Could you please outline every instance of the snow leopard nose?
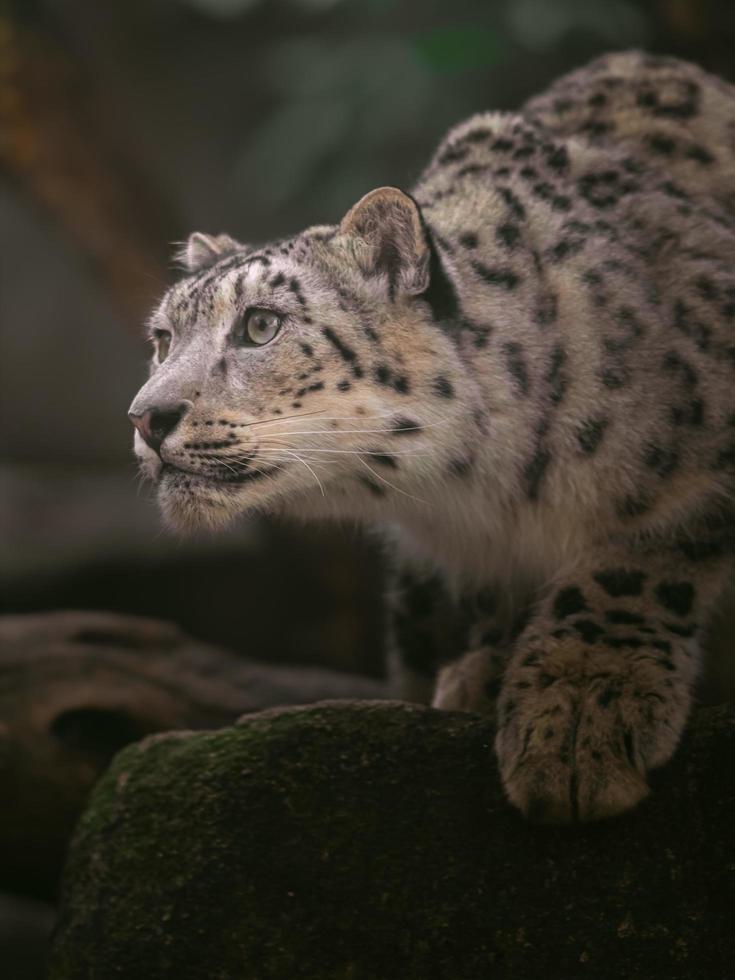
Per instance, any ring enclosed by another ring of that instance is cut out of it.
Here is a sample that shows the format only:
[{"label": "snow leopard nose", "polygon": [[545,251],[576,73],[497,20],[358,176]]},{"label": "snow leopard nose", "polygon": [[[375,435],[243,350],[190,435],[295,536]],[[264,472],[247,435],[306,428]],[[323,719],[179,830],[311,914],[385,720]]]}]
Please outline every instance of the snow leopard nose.
[{"label": "snow leopard nose", "polygon": [[129,412],[128,415],[132,423],[148,446],[160,454],[160,448],[165,439],[176,427],[190,406],[190,402],[183,401],[176,404],[153,408],[140,414]]}]

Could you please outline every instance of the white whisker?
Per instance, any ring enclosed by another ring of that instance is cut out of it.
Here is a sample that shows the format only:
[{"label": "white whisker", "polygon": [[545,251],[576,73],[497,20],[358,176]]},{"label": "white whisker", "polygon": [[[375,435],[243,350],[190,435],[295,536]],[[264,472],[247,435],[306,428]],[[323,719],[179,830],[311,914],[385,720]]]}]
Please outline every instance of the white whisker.
[{"label": "white whisker", "polygon": [[[340,455],[355,455],[360,456],[364,455],[400,457],[429,458],[433,454],[407,451],[392,452],[388,450],[384,451],[380,450],[354,450],[304,447],[304,451],[308,453],[333,454]],[[278,452],[287,447],[278,447],[258,446],[258,454],[266,452]]]},{"label": "white whisker", "polygon": [[[396,432],[417,431],[432,427],[449,423],[452,420],[442,420],[437,422],[407,427],[402,427],[398,429],[385,428],[381,429],[371,429],[361,428],[328,430],[330,429],[308,430],[288,430],[284,432],[279,432],[276,434],[280,436],[299,435],[309,435],[313,434],[326,435],[336,437],[345,434],[395,434]],[[329,419],[324,419],[324,421],[332,421]]]},{"label": "white whisker", "polygon": [[371,467],[367,463],[365,460],[360,457],[360,461],[377,479],[397,492],[411,499],[424,504],[429,505],[430,502],[412,495],[390,483],[379,474]]},{"label": "white whisker", "polygon": [[316,411],[316,412],[298,413],[292,415],[275,417],[270,419],[261,420],[245,423],[234,423],[241,427],[251,427],[257,425],[261,425],[276,422],[280,422],[299,418],[312,417],[323,413]]},{"label": "white whisker", "polygon": [[317,475],[307,461],[294,452],[291,454],[295,459],[303,464],[309,471],[314,478],[318,485],[321,492],[322,496],[325,496],[324,488],[322,484]]}]

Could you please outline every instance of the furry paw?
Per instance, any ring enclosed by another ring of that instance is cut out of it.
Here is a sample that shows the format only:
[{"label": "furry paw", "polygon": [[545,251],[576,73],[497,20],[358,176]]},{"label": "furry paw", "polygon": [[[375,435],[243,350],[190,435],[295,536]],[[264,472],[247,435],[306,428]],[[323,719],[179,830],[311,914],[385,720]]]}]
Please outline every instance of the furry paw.
[{"label": "furry paw", "polygon": [[516,662],[505,679],[499,703],[500,724],[495,744],[501,776],[508,798],[530,820],[546,823],[588,822],[618,815],[636,806],[648,793],[647,772],[668,760],[676,748],[689,708],[688,685],[659,665],[656,657],[637,654],[634,663],[626,663],[618,651],[582,651],[560,648],[549,654]]},{"label": "furry paw", "polygon": [[480,713],[487,715],[494,713],[495,703],[500,691],[503,670],[507,662],[507,658],[497,651],[484,647],[467,653],[459,659],[442,668],[437,677],[432,706],[438,709]]}]

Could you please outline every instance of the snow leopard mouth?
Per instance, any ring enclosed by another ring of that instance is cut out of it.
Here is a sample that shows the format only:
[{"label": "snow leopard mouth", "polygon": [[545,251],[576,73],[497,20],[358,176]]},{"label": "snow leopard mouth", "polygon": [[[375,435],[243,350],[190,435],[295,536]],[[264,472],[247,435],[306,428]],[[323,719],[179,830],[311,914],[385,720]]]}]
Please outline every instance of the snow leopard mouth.
[{"label": "snow leopard mouth", "polygon": [[221,471],[214,475],[186,470],[169,463],[164,463],[159,471],[158,480],[159,484],[164,482],[169,486],[186,489],[213,487],[240,486],[275,474],[283,470],[283,463],[277,467],[264,467],[257,469],[243,469],[231,472]]}]

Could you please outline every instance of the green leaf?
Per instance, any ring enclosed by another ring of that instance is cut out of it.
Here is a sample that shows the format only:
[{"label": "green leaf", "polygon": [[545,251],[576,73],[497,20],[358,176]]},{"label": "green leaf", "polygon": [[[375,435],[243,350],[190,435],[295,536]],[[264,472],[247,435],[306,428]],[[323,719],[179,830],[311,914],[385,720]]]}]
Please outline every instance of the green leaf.
[{"label": "green leaf", "polygon": [[415,40],[415,49],[420,59],[434,72],[453,73],[494,65],[501,60],[503,53],[503,42],[498,33],[486,27],[471,25],[442,28],[419,35]]}]

